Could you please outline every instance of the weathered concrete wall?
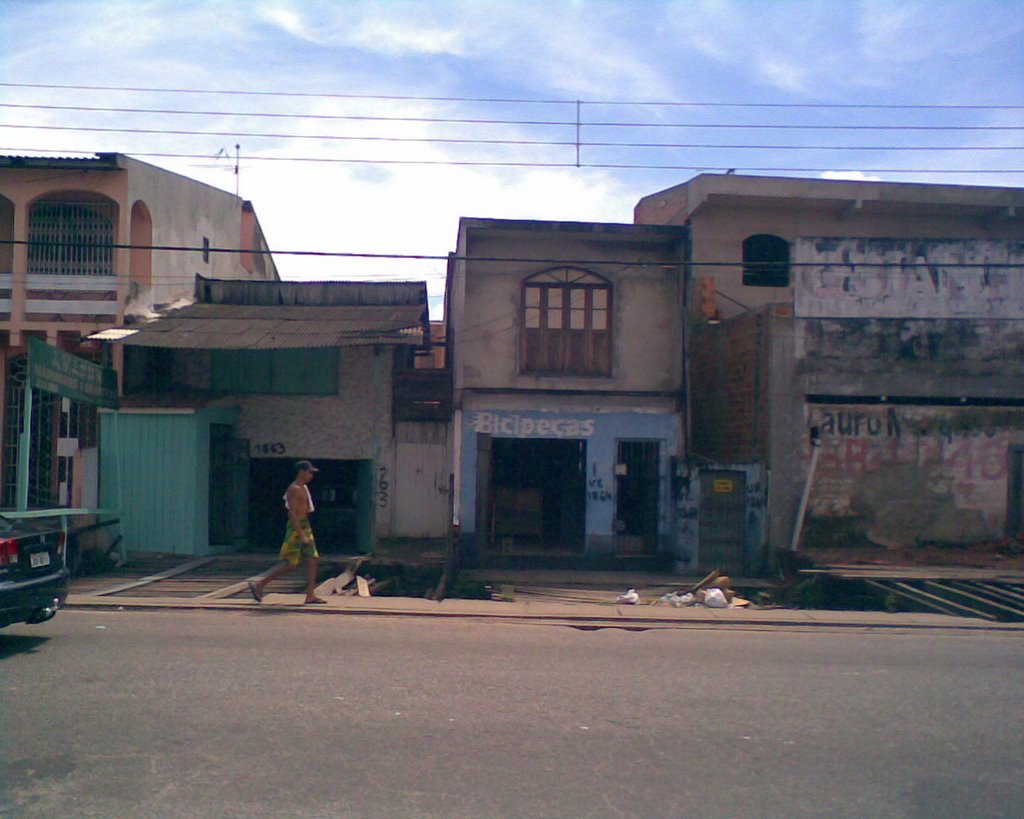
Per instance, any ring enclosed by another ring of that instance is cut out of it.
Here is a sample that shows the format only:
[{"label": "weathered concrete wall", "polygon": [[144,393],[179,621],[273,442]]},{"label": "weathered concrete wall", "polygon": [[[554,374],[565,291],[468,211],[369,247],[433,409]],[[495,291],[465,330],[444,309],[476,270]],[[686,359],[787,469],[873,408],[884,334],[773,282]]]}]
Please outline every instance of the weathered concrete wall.
[{"label": "weathered concrete wall", "polygon": [[[678,266],[678,236],[645,243],[630,237],[631,226],[621,226],[626,238],[619,239],[612,231],[566,232],[546,228],[548,223],[536,223],[541,228],[527,233],[507,229],[475,232],[460,249],[460,255],[482,259],[512,259],[508,261],[470,260],[457,268],[453,285],[458,294],[450,319],[457,351],[456,389],[577,389],[595,392],[624,390],[679,391],[682,385],[681,332],[682,289]],[[525,373],[519,371],[522,281],[534,273],[561,266],[571,266],[589,270],[607,279],[612,287],[612,377],[595,377]],[[622,263],[603,263],[604,258]],[[520,261],[523,257],[542,261]]]},{"label": "weathered concrete wall", "polygon": [[1024,315],[1024,278],[1019,274],[1024,264],[1024,243],[977,239],[934,239],[821,238],[801,237],[794,242],[794,306],[797,317],[917,318],[950,319],[1017,319]]},{"label": "weathered concrete wall", "polygon": [[[274,457],[289,458],[309,457],[314,460],[374,460],[376,534],[381,537],[392,537],[396,498],[416,496],[421,475],[401,473],[398,468],[395,439],[392,424],[392,351],[388,347],[377,357],[369,346],[341,349],[339,392],[333,396],[262,395],[231,395],[216,399],[213,405],[238,407],[241,411],[237,435],[250,441],[254,458],[271,452]],[[175,382],[204,391],[209,389],[210,359],[209,351],[177,351],[174,361]],[[435,493],[431,498],[438,506],[429,513],[436,530],[431,536],[442,537],[447,533],[448,497],[447,491]],[[408,439],[410,425],[402,426]]]},{"label": "weathered concrete wall", "polygon": [[[1024,408],[873,406],[851,405],[808,406],[806,424],[820,427],[821,448],[807,514],[818,519],[813,529],[815,538],[849,539],[851,527],[873,542],[889,545],[911,545],[920,541],[970,542],[1002,536],[1007,512],[1007,477],[1010,446],[1024,443]],[[809,442],[803,455],[809,459]],[[833,520],[831,527],[820,518]]]}]

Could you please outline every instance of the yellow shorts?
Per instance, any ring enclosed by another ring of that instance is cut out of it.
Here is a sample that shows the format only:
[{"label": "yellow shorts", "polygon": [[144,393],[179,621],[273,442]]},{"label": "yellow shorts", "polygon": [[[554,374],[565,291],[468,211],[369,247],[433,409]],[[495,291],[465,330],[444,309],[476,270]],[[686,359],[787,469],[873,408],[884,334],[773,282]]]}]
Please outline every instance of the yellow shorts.
[{"label": "yellow shorts", "polygon": [[[317,550],[309,521],[303,519],[299,524],[301,531],[297,531],[289,519],[286,529],[285,538],[280,550],[280,558],[295,567],[302,559],[311,558],[318,558],[319,554]],[[309,543],[303,542],[303,535],[308,539]]]}]

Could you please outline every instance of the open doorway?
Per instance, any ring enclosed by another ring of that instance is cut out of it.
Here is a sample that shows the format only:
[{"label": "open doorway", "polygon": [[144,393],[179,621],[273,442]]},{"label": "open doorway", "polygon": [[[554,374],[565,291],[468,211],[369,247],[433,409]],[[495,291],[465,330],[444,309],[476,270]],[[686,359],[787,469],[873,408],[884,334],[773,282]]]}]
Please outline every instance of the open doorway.
[{"label": "open doorway", "polygon": [[[367,462],[358,460],[314,460],[319,472],[309,486],[315,508],[311,521],[319,552],[323,555],[348,554],[365,551],[367,512],[360,513],[366,504],[365,487],[360,492],[360,484],[366,482],[361,473],[368,472]],[[283,496],[295,476],[294,460],[281,458],[253,458],[250,463],[250,546],[257,551],[279,550],[285,530],[286,518]]]},{"label": "open doorway", "polygon": [[490,528],[489,547],[495,551],[522,554],[580,553],[584,548],[586,442],[579,440],[493,438],[491,444]]}]

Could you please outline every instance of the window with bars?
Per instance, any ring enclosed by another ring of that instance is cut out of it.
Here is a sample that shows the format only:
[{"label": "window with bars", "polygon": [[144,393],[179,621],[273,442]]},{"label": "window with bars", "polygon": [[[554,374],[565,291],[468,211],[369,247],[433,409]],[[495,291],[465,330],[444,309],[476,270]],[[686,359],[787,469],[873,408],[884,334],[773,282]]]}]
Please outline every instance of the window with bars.
[{"label": "window with bars", "polygon": [[605,376],[611,374],[611,309],[612,287],[606,279],[591,272],[575,268],[556,268],[533,275],[523,282],[522,301],[522,339],[521,370],[525,372]]},{"label": "window with bars", "polygon": [[30,274],[59,275],[114,276],[114,253],[116,205],[112,202],[64,201],[47,199],[36,202],[30,209],[28,223],[28,261]]}]

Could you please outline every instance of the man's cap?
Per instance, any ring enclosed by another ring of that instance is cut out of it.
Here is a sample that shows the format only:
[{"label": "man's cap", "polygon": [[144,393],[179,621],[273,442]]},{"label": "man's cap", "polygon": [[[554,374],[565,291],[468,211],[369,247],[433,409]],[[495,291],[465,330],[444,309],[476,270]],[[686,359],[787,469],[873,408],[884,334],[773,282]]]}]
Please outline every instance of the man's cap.
[{"label": "man's cap", "polygon": [[300,460],[295,463],[296,471],[310,471],[315,472],[320,471],[308,460]]}]

